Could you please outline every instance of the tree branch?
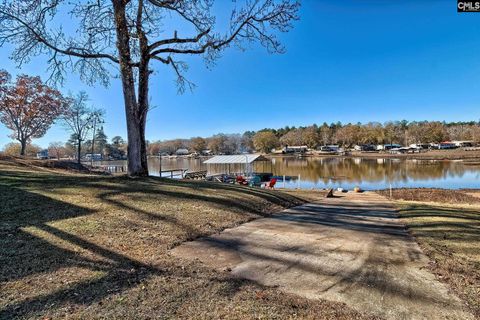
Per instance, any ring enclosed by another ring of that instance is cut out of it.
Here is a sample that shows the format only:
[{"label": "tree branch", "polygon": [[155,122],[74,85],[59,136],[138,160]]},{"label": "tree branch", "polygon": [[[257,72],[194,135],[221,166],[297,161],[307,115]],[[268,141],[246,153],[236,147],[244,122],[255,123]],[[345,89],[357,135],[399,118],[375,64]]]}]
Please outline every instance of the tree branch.
[{"label": "tree branch", "polygon": [[213,21],[209,16],[203,15],[200,19],[194,16],[190,17],[186,11],[187,10],[182,10],[180,6],[185,3],[184,1],[172,0],[148,0],[151,4],[158,7],[163,8],[177,12],[182,18],[194,25],[197,30],[200,31],[210,29],[208,26],[212,25]]},{"label": "tree branch", "polygon": [[171,65],[175,72],[177,76],[177,80],[176,81],[178,89],[178,93],[181,94],[185,91],[185,86],[187,85],[192,92],[193,88],[194,90],[195,84],[187,79],[182,73],[184,71],[189,68],[188,67],[185,63],[180,61],[178,62],[174,61],[170,55],[166,59],[161,57],[155,56],[154,55],[153,59],[160,61],[165,64],[170,65]]},{"label": "tree branch", "polygon": [[[33,36],[36,40],[55,52],[70,56],[81,58],[90,59],[99,59],[104,58],[118,64],[119,60],[115,57],[111,55],[103,53],[95,53],[89,52],[83,48],[60,48],[50,42],[26,22],[18,17],[11,14],[3,10],[0,10],[0,14],[2,14],[7,17],[17,22],[27,29]],[[75,51],[79,49],[81,51]]]},{"label": "tree branch", "polygon": [[153,43],[149,46],[149,50],[151,51],[163,45],[172,44],[190,43],[194,43],[198,42],[206,35],[210,32],[210,28],[198,34],[196,37],[192,38],[173,38],[161,40]]}]

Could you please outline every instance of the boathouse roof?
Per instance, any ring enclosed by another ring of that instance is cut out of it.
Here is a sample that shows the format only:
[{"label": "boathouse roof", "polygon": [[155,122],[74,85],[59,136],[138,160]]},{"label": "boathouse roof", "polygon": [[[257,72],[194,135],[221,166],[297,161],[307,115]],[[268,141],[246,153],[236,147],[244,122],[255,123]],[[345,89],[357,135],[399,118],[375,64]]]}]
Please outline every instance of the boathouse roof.
[{"label": "boathouse roof", "polygon": [[208,164],[248,164],[259,161],[270,161],[269,159],[264,156],[260,154],[242,154],[238,155],[221,155],[215,156],[203,162],[203,163]]}]

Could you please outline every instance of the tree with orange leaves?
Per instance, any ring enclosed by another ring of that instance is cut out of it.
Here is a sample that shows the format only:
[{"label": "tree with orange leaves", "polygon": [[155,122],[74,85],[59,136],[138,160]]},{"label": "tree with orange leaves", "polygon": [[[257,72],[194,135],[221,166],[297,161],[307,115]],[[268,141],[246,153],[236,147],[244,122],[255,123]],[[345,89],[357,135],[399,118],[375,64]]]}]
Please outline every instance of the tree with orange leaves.
[{"label": "tree with orange leaves", "polygon": [[48,86],[41,81],[40,77],[32,77],[25,75],[19,75],[14,83],[12,82],[10,74],[4,70],[0,70],[0,120],[5,126],[13,131],[11,137],[20,142],[21,146],[20,155],[25,155],[26,145],[33,139],[42,137],[47,131],[58,117],[64,112],[68,104],[68,100],[64,98],[60,92]]}]

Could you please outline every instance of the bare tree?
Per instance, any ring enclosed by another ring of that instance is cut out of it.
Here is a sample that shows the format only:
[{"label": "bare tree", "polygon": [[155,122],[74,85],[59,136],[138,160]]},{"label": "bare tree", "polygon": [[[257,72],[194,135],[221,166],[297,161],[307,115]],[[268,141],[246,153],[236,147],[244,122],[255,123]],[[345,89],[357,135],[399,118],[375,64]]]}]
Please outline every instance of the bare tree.
[{"label": "bare tree", "polygon": [[65,156],[66,152],[65,147],[63,142],[58,141],[56,142],[52,142],[49,144],[48,151],[49,156],[53,156],[58,159],[59,161],[61,157]]},{"label": "bare tree", "polygon": [[297,128],[289,131],[280,138],[280,143],[284,146],[298,146],[303,144],[302,129],[297,129]]},{"label": "bare tree", "polygon": [[[233,44],[240,46],[244,43],[258,42],[272,53],[282,53],[284,49],[273,32],[287,32],[297,18],[299,3],[293,0],[245,0],[242,5],[235,2],[226,31],[216,28],[212,0],[74,0],[66,2],[55,0],[4,0],[0,8],[0,46],[7,42],[16,45],[12,58],[20,65],[34,55],[44,54],[48,56],[53,79],[61,81],[68,68],[80,72],[82,79],[89,83],[99,80],[104,84],[108,83],[112,72],[119,72],[122,83],[128,134],[128,171],[130,176],[148,175],[145,134],[145,128],[148,109],[149,79],[153,69],[150,62],[154,61],[171,66],[176,75],[179,92],[193,85],[183,75],[189,65],[179,59],[183,55],[202,55],[209,64],[217,59],[221,51]],[[78,27],[74,34],[68,35],[61,27],[55,26],[56,14],[68,12]],[[175,24],[178,29],[194,29],[194,35],[179,34],[175,29],[164,32],[165,24]]]},{"label": "bare tree", "polygon": [[227,135],[221,133],[213,136],[209,138],[208,144],[208,148],[215,154],[217,154],[224,153],[225,149],[225,144],[227,140]]},{"label": "bare tree", "polygon": [[93,122],[97,113],[101,114],[101,112],[87,107],[88,96],[85,92],[81,91],[77,96],[71,99],[72,101],[69,108],[65,113],[63,117],[63,121],[70,132],[77,148],[77,161],[80,165],[81,159],[81,154],[82,144],[85,140],[88,134],[93,127]]}]

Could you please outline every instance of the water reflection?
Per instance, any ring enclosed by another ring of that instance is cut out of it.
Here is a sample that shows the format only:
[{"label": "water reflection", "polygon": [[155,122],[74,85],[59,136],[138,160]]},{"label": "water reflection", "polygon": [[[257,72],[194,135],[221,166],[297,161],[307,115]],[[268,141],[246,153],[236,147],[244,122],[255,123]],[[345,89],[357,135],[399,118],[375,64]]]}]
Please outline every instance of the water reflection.
[{"label": "water reflection", "polygon": [[303,181],[300,186],[304,188],[315,187],[337,187],[352,188],[358,185],[365,189],[374,189],[391,187],[428,187],[455,188],[480,188],[480,167],[465,167],[461,161],[442,161],[402,159],[374,159],[352,158],[335,158],[317,159],[313,158],[301,159],[294,159],[278,158],[273,160],[275,168],[279,173],[289,175],[300,175]]},{"label": "water reflection", "polygon": [[[332,158],[307,158],[303,159],[291,158],[274,158],[272,161],[273,175],[283,175],[296,177],[300,174],[300,188],[318,188],[341,187],[350,189],[357,185],[365,189],[378,189],[391,187],[432,187],[456,189],[461,188],[480,188],[480,166],[466,166],[460,161],[446,161],[399,159]],[[179,159],[162,159],[161,168],[165,170],[184,168],[193,171],[208,170],[200,159]],[[149,158],[149,168],[151,175],[159,176],[160,163],[158,158]],[[293,180],[285,183],[285,187],[297,187],[299,181]],[[269,171],[269,167],[260,167],[256,171]],[[281,187],[284,183],[279,183]]]}]

